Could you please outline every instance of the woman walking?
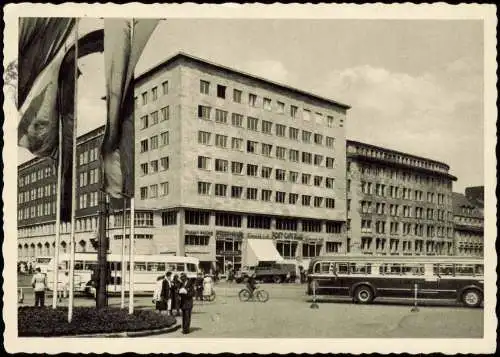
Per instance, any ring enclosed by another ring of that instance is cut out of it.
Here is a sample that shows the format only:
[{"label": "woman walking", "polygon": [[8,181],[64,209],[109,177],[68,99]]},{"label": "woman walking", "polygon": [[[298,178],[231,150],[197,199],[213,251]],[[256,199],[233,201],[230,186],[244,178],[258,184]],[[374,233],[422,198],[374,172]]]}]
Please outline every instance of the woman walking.
[{"label": "woman walking", "polygon": [[213,281],[210,275],[208,274],[206,274],[204,279],[203,280],[203,300],[206,301],[210,301],[210,298],[212,294],[213,286]]}]

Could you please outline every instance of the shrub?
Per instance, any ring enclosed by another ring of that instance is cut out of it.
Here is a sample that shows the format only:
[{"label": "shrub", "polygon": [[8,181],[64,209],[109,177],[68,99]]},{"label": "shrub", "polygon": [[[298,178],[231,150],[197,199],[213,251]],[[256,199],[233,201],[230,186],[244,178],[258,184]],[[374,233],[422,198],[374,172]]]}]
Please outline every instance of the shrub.
[{"label": "shrub", "polygon": [[44,336],[49,337],[56,336],[86,334],[106,333],[132,331],[139,331],[157,329],[173,326],[177,321],[174,317],[159,314],[151,310],[136,310],[133,315],[129,315],[128,311],[110,307],[98,310],[94,307],[75,307],[73,310],[73,316],[70,324],[67,320],[68,311],[67,307],[59,307],[55,310],[49,307],[41,308],[24,306],[18,308],[18,333],[19,337],[35,336],[39,337]]}]

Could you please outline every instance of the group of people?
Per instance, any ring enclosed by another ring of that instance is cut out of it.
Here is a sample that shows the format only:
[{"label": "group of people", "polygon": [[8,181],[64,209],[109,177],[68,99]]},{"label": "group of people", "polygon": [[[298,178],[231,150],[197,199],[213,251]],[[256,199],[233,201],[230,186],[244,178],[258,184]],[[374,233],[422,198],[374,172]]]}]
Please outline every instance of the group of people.
[{"label": "group of people", "polygon": [[186,273],[181,273],[180,278],[177,274],[173,276],[172,272],[168,272],[163,276],[159,276],[157,282],[153,296],[153,302],[156,306],[156,310],[162,313],[174,316],[174,314],[178,316],[180,315],[180,311],[182,311],[182,332],[185,334],[189,333],[190,328],[191,316],[193,305],[193,301],[195,294],[195,289],[193,281],[187,278]]},{"label": "group of people", "polygon": [[205,274],[205,276],[201,273],[199,273],[196,279],[195,283],[196,287],[195,290],[196,294],[195,296],[196,300],[205,301],[210,301],[213,293],[213,287],[215,276],[213,280],[210,274]]}]

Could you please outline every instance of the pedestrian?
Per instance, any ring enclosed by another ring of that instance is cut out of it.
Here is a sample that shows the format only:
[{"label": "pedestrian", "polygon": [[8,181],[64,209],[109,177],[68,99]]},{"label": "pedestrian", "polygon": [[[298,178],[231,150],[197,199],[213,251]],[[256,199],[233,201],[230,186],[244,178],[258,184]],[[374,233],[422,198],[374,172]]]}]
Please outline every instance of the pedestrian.
[{"label": "pedestrian", "polygon": [[210,301],[210,298],[212,294],[213,286],[213,281],[210,275],[208,274],[206,274],[204,279],[203,280],[203,300],[208,301]]},{"label": "pedestrian", "polygon": [[69,287],[69,274],[67,271],[63,273],[65,274],[60,275],[61,277],[60,281],[58,283],[58,301],[61,302],[63,298],[67,298],[68,297]]},{"label": "pedestrian", "polygon": [[153,302],[155,305],[156,310],[160,313],[162,313],[167,310],[167,308],[166,304],[162,298],[161,294],[162,292],[163,282],[165,278],[165,276],[161,275],[163,276],[158,276],[153,295]]},{"label": "pedestrian", "polygon": [[35,300],[35,306],[44,307],[45,296],[46,282],[46,275],[41,273],[41,268],[37,267],[31,283],[34,290]]},{"label": "pedestrian", "polygon": [[166,310],[167,314],[171,315],[172,297],[172,282],[171,280],[172,272],[168,271],[165,275],[164,280],[163,278],[161,294],[162,305],[164,304],[165,306],[164,310]]},{"label": "pedestrian", "polygon": [[200,273],[198,273],[195,282],[195,300],[199,300],[201,301],[203,297],[203,275]]},{"label": "pedestrian", "polygon": [[191,316],[193,305],[193,298],[195,293],[192,280],[187,279],[186,273],[182,273],[180,278],[181,282],[181,286],[179,290],[179,294],[181,298],[180,302],[180,306],[182,310],[182,333],[187,335],[190,331]]},{"label": "pedestrian", "polygon": [[180,300],[179,291],[181,284],[179,277],[176,273],[172,279],[171,290],[171,302],[170,311],[173,316],[174,311],[175,313],[176,311],[176,316],[180,316],[181,315],[180,308]]}]

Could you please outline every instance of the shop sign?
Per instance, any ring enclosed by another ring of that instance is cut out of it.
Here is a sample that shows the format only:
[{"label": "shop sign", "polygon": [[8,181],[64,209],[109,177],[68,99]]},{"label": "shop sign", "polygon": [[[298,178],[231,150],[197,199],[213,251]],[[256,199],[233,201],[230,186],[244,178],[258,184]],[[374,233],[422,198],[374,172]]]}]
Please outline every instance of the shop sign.
[{"label": "shop sign", "polygon": [[211,236],[213,235],[213,231],[207,231],[209,230],[201,231],[189,230],[185,230],[185,235],[189,235],[204,236]]},{"label": "shop sign", "polygon": [[304,237],[303,240],[304,243],[309,244],[319,244],[323,243],[323,239],[322,238],[314,237]]},{"label": "shop sign", "polygon": [[242,240],[243,238],[243,232],[237,231],[215,231],[216,239],[225,239],[229,238],[233,239]]},{"label": "shop sign", "polygon": [[272,232],[272,238],[278,240],[303,240],[304,238],[304,236],[303,235],[299,233],[287,232]]},{"label": "shop sign", "polygon": [[237,256],[241,255],[241,250],[229,251],[221,250],[217,250],[216,253],[217,256]]},{"label": "shop sign", "polygon": [[250,239],[271,239],[271,235],[267,234],[263,234],[247,233],[247,238]]}]

